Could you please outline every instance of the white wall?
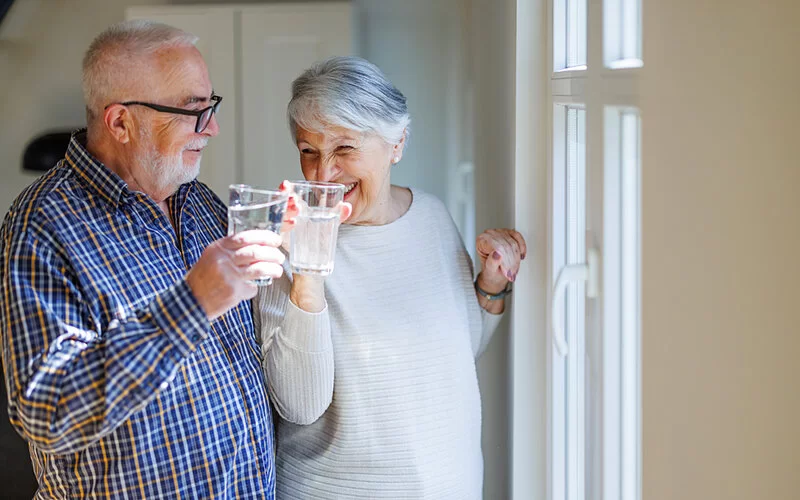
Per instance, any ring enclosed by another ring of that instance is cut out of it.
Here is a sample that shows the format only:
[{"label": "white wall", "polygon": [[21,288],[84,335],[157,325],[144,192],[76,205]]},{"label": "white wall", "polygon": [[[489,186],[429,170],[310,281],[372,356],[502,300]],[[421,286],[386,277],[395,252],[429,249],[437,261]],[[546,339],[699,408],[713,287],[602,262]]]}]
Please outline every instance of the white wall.
[{"label": "white wall", "polygon": [[[80,86],[80,65],[82,54],[94,36],[107,26],[124,18],[124,9],[128,6],[227,2],[203,0],[46,0],[18,0],[3,25],[12,25],[17,38],[0,40],[0,69],[3,75],[0,103],[6,115],[15,117],[0,124],[0,170],[5,181],[0,186],[0,209],[5,210],[19,191],[37,176],[21,172],[21,156],[27,141],[47,130],[80,126],[84,123]],[[408,97],[413,119],[413,135],[409,150],[395,172],[397,183],[414,185],[447,200],[447,175],[464,156],[462,144],[455,145],[465,134],[453,132],[454,125],[462,123],[453,99],[459,95],[458,87],[465,82],[457,77],[463,57],[461,46],[461,0],[413,1],[355,0],[354,4],[359,15],[357,28],[360,32],[359,52],[379,65]],[[259,3],[252,0],[228,3]]]},{"label": "white wall", "polygon": [[80,85],[82,56],[92,39],[107,26],[124,18],[124,9],[132,5],[168,3],[163,0],[51,0],[36,2],[36,8],[28,12],[22,4],[35,0],[18,0],[3,23],[13,25],[14,38],[0,41],[0,61],[5,57],[6,67],[0,66],[5,76],[0,93],[0,104],[4,117],[0,122],[0,211],[4,214],[18,193],[38,176],[21,171],[23,149],[32,138],[52,129],[72,129],[85,124],[83,100]]},{"label": "white wall", "polygon": [[796,388],[800,377],[800,320],[799,312],[800,254],[800,141],[797,50],[800,45],[800,4],[795,0],[752,2],[741,0],[692,0],[644,1],[643,146],[643,495],[647,500],[754,499],[786,500],[800,498],[800,391]]},{"label": "white wall", "polygon": [[356,0],[354,4],[358,18],[355,24],[358,40],[357,53],[379,66],[406,97],[412,119],[410,140],[401,163],[394,167],[391,180],[394,184],[415,186],[435,195],[446,202],[448,197],[448,175],[461,159],[460,142],[465,140],[460,121],[452,99],[459,96],[465,81],[461,68],[462,52],[462,2],[458,0],[407,0],[397,1],[375,0]]},{"label": "white wall", "polygon": [[547,474],[547,351],[550,346],[546,330],[548,312],[546,308],[549,284],[548,269],[548,186],[547,141],[548,113],[546,95],[549,76],[543,42],[548,21],[545,12],[546,0],[517,1],[516,24],[516,82],[515,105],[516,114],[515,175],[515,225],[527,239],[528,256],[517,280],[515,304],[513,311],[510,356],[513,375],[511,402],[511,432],[512,448],[511,477],[511,497],[516,500],[545,499]]},{"label": "white wall", "polygon": [[[477,232],[494,227],[514,227],[514,164],[515,4],[514,0],[470,0],[469,4],[471,72],[475,87],[475,109],[474,152]],[[487,351],[478,363],[484,415],[483,443],[486,483],[484,489],[484,499],[509,499],[510,474],[509,465],[510,451],[509,431],[511,423],[509,410],[510,398],[509,314],[507,314]],[[535,235],[525,234],[529,240]]]}]

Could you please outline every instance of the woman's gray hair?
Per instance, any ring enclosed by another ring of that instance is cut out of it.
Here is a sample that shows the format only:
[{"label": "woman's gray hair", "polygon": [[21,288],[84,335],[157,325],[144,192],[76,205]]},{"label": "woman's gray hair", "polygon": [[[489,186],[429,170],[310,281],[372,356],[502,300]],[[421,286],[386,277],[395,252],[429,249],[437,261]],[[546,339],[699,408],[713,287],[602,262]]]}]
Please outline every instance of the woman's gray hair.
[{"label": "woman's gray hair", "polygon": [[125,81],[148,58],[161,49],[173,47],[192,46],[198,41],[197,37],[180,29],[161,23],[145,20],[129,20],[112,25],[97,36],[91,44],[84,57],[82,82],[84,98],[89,116],[100,110],[107,105],[115,92],[119,92],[129,83]]},{"label": "woman's gray hair", "polygon": [[298,127],[315,132],[321,131],[327,126],[338,126],[363,133],[378,135],[389,144],[397,144],[410,133],[410,118],[405,97],[386,77],[377,66],[360,57],[340,56],[318,62],[293,81],[292,88],[292,98],[288,105],[287,115],[290,131],[295,141]]}]

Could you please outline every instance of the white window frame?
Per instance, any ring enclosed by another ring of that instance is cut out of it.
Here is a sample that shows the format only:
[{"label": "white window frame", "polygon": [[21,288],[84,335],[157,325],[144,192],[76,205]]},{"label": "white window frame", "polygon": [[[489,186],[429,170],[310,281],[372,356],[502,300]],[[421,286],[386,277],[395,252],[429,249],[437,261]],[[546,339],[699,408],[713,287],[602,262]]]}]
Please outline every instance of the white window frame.
[{"label": "white window frame", "polygon": [[[584,418],[584,398],[578,396],[585,393],[584,365],[572,361],[582,358],[584,352],[585,314],[584,284],[576,283],[569,286],[562,300],[564,314],[562,318],[567,342],[573,355],[569,357],[552,356],[548,371],[551,375],[550,394],[551,402],[549,442],[552,485],[552,497],[567,500],[581,500],[585,498],[583,483],[577,480],[584,475],[585,451]],[[555,270],[581,262],[585,253],[585,202],[586,176],[585,134],[585,108],[564,98],[553,103],[553,124],[551,194],[552,217],[550,253],[551,287],[555,280]],[[569,112],[577,112],[583,120],[583,130],[577,129],[577,149],[570,152],[571,145],[568,130]],[[571,176],[569,158],[571,154],[582,158]],[[570,215],[577,217],[577,233],[569,235]],[[568,181],[571,177],[576,184],[577,198],[571,197]]]},{"label": "white window frame", "polygon": [[[548,446],[546,499],[551,500],[597,499],[610,500],[641,500],[641,486],[640,248],[639,175],[625,176],[633,181],[621,183],[621,172],[639,169],[641,119],[637,111],[641,58],[641,0],[587,0],[587,66],[579,68],[567,68],[562,55],[565,42],[563,16],[569,0],[547,0],[549,25],[546,37],[549,76],[545,101],[550,114],[546,141],[549,191],[548,240],[550,246],[547,283],[552,287],[562,262],[557,260],[559,245],[556,231],[563,222],[556,218],[555,203],[559,203],[557,169],[563,166],[563,134],[559,120],[560,106],[583,106],[586,111],[586,245],[597,249],[602,256],[602,293],[598,299],[586,299],[585,343],[581,344],[568,332],[569,354],[584,363],[582,373],[583,401],[577,414],[567,418],[560,416],[563,407],[564,367],[569,365],[552,345],[552,328],[548,328],[547,369]],[[564,426],[585,415],[584,425],[579,433],[584,445],[578,451],[563,440]],[[635,1],[638,8],[625,14],[621,9]],[[570,285],[568,296],[581,287]],[[553,301],[552,288],[548,294],[548,305]],[[570,472],[585,474],[577,479]]]}]

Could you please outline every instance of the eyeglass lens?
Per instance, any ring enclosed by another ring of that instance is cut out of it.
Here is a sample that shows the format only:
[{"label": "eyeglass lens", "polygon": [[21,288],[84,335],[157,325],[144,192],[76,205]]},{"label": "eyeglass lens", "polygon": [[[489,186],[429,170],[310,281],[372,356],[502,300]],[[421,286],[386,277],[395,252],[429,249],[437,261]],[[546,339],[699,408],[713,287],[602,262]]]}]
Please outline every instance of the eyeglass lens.
[{"label": "eyeglass lens", "polygon": [[196,132],[199,133],[203,132],[207,127],[210,122],[211,118],[214,113],[218,111],[219,105],[221,103],[217,102],[212,106],[207,109],[198,117],[198,121],[196,127]]}]

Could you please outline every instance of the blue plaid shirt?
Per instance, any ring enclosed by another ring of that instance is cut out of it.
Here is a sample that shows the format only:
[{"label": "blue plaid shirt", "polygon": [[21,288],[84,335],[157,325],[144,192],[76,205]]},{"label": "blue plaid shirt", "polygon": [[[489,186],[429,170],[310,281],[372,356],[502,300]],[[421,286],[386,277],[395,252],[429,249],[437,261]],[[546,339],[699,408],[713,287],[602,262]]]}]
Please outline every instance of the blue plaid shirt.
[{"label": "blue plaid shirt", "polygon": [[64,160],[24,191],[13,205],[0,232],[2,252],[2,302],[0,314],[4,363],[11,422],[28,442],[39,487],[36,498],[273,498],[275,480],[272,421],[252,323],[250,304],[246,301],[210,324],[184,278],[206,246],[226,233],[226,208],[207,187],[196,181],[184,185],[167,202],[176,229],[155,202],[142,193],[130,191],[120,177],[91,157],[84,146],[85,134],[79,131],[72,139]]}]

